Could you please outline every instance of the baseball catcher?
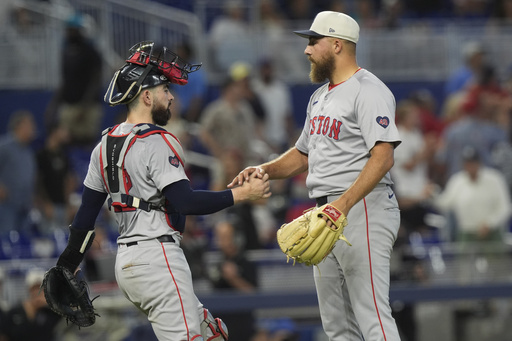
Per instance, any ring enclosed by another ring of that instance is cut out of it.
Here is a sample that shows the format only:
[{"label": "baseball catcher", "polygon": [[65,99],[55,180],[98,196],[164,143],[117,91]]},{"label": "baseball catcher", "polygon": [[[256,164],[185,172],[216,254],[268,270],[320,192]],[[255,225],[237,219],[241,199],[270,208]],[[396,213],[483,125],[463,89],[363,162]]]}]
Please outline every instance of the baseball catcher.
[{"label": "baseball catcher", "polygon": [[337,241],[341,239],[351,246],[349,242],[343,234],[344,227],[347,225],[347,220],[344,214],[331,205],[326,204],[320,207],[307,210],[304,214],[287,224],[283,224],[277,232],[277,240],[281,249],[287,256],[287,258],[308,265],[316,265],[322,261],[330,252],[334,247]]},{"label": "baseball catcher", "polygon": [[188,215],[204,215],[214,213],[239,203],[267,198],[271,195],[268,177],[259,178],[251,176],[250,181],[235,188],[219,191],[194,190],[187,175],[183,148],[178,138],[163,128],[171,120],[171,105],[174,98],[169,88],[170,84],[185,85],[188,81],[188,74],[199,69],[202,64],[189,64],[166,47],[151,41],[142,41],[131,48],[126,63],[115,72],[103,99],[111,106],[127,105],[126,121],[104,130],[100,142],[93,149],[83,188],[82,201],[71,224],[68,245],[59,258],[55,267],[47,272],[43,287],[47,302],[53,310],[80,326],[89,326],[95,322],[95,313],[85,284],[75,274],[94,238],[94,227],[98,216],[106,202],[115,216],[119,232],[114,272],[119,289],[130,302],[147,316],[156,337],[160,340],[183,340],[226,341],[229,335],[225,324],[206,310],[195,294],[190,268],[181,245]]}]

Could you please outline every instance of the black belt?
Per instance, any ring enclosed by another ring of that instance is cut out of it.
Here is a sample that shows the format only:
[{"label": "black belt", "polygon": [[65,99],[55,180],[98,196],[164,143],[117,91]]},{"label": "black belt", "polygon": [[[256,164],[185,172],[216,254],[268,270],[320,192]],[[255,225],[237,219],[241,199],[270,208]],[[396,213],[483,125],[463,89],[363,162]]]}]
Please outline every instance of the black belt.
[{"label": "black belt", "polygon": [[317,204],[317,206],[322,206],[328,203],[328,196],[323,196],[315,199]]},{"label": "black belt", "polygon": [[[315,199],[316,201],[317,206],[322,206],[328,203],[328,196],[323,196]],[[377,184],[376,189],[377,187],[386,186],[391,186],[387,184]]]},{"label": "black belt", "polygon": [[[175,243],[173,242],[175,242],[174,238],[170,235],[164,235],[157,238],[156,238],[160,243],[169,242]],[[136,241],[132,242],[131,242],[124,244],[128,247],[138,245],[138,242]]]}]

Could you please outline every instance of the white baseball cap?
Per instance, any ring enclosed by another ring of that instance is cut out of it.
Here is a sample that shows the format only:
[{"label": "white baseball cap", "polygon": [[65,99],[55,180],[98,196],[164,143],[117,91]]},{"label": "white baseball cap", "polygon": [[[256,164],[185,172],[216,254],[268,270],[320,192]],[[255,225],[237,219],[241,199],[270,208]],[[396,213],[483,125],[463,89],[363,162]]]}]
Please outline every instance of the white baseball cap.
[{"label": "white baseball cap", "polygon": [[343,13],[330,11],[324,11],[317,14],[309,30],[304,30],[294,31],[294,33],[304,38],[315,37],[323,37],[325,36],[339,38],[351,41],[357,43],[359,39],[359,26],[353,18]]}]

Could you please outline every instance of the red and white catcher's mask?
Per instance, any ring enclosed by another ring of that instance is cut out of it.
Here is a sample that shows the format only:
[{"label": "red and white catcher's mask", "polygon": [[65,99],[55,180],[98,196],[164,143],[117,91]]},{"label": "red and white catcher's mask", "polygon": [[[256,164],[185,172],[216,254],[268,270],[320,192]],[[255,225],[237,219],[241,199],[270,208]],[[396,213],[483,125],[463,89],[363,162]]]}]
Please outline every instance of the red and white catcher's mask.
[{"label": "red and white catcher's mask", "polygon": [[105,102],[113,106],[120,104],[126,104],[135,98],[142,89],[156,86],[160,84],[171,83],[181,85],[187,84],[188,80],[188,73],[198,71],[203,64],[189,64],[167,48],[158,46],[153,41],[144,41],[134,45],[129,51],[131,55],[126,59],[126,64],[115,73],[110,83],[104,98]]}]

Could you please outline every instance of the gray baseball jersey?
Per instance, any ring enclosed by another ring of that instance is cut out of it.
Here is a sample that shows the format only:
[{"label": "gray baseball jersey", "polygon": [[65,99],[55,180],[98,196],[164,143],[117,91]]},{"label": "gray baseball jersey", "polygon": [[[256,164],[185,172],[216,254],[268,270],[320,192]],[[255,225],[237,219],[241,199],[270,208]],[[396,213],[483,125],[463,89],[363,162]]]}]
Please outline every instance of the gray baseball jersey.
[{"label": "gray baseball jersey", "polygon": [[[352,244],[338,243],[324,261],[313,269],[321,317],[324,330],[331,341],[352,340],[396,341],[400,339],[389,305],[389,264],[391,252],[398,233],[400,217],[397,200],[390,186],[392,182],[388,172],[370,193],[353,207],[347,215],[348,224],[343,233]],[[328,84],[322,86],[312,95],[308,106],[305,127],[296,144],[297,149],[308,154],[309,172],[306,182],[312,198],[327,197],[326,202],[334,201],[356,180],[370,157],[370,151],[378,141],[389,142],[397,145],[401,142],[395,123],[395,102],[393,94],[376,76],[364,69],[359,69],[350,79],[330,89]]]},{"label": "gray baseball jersey", "polygon": [[[203,306],[194,293],[191,272],[180,245],[181,239],[180,233],[172,228],[164,212],[157,209],[147,210],[130,208],[116,212],[115,216],[119,225],[118,250],[115,266],[115,276],[120,289],[128,299],[147,315],[158,340],[193,340],[202,341],[201,322],[205,317]],[[177,155],[171,147],[175,143],[168,141],[174,137],[166,134],[155,134],[141,138],[137,138],[124,157],[124,169],[128,175],[120,180],[129,190],[130,195],[155,205],[161,204],[164,199],[162,191],[167,185],[187,178],[182,162],[182,155]],[[92,153],[88,172],[84,184],[91,189],[101,192],[107,192],[105,177],[114,173],[102,171],[106,158],[101,155],[106,149],[99,144]],[[110,133],[115,136],[129,135],[135,125],[122,123]],[[170,235],[172,240],[161,241],[157,237]],[[117,159],[110,163],[118,163]]]},{"label": "gray baseball jersey", "polygon": [[[393,95],[386,85],[370,72],[364,69],[359,69],[351,78],[330,90],[328,83],[316,90],[311,97],[307,109],[307,116],[303,131],[296,144],[297,149],[302,152],[308,154],[308,174],[306,182],[311,199],[328,195],[339,194],[353,183],[361,171],[370,156],[369,152],[377,141],[400,143],[399,135],[394,121],[395,113],[395,101]],[[393,184],[388,172],[380,182],[384,184]]]},{"label": "gray baseball jersey", "polygon": [[[126,156],[124,166],[131,179],[130,195],[141,198],[151,203],[158,204],[164,199],[162,191],[164,187],[179,180],[188,179],[183,167],[180,162],[171,162],[172,159],[177,157],[161,135],[157,134],[138,139],[132,146]],[[118,243],[125,243],[156,238],[163,235],[172,234],[172,230],[163,211],[157,210],[146,211],[138,209],[133,211],[115,215],[119,228]],[[92,153],[88,172],[84,182],[85,186],[100,192],[107,192],[103,178],[102,167],[100,163],[100,154],[101,148],[98,144]],[[122,123],[112,133],[116,135],[128,134],[135,125]]]}]

